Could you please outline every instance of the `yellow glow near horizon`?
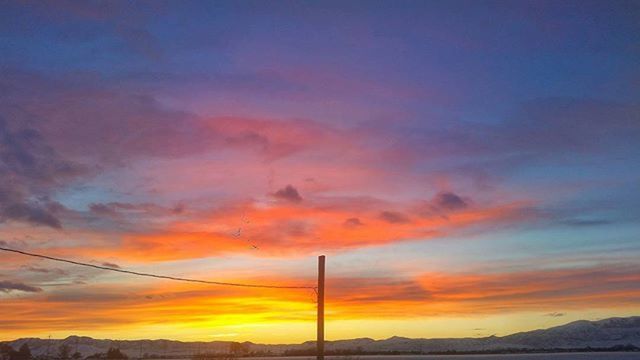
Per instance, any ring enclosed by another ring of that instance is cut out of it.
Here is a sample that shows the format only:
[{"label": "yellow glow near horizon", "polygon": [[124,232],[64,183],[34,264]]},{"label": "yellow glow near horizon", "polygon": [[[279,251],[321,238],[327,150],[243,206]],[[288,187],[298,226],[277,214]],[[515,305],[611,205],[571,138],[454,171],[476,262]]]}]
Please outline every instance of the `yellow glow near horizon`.
[{"label": "yellow glow near horizon", "polygon": [[[408,319],[394,319],[328,320],[326,326],[327,340],[335,340],[368,337],[378,340],[396,336],[415,338],[448,338],[502,336],[518,332],[558,326],[572,321],[586,319],[594,320],[605,317],[614,316],[624,317],[638,315],[638,309],[629,309],[612,312],[608,309],[594,309],[596,310],[570,312],[558,317],[543,316],[538,312],[528,312],[483,316],[435,317]],[[140,323],[125,327],[81,330],[29,331],[2,332],[0,340],[11,340],[22,337],[63,338],[72,335],[88,336],[99,339],[118,339],[122,340],[151,339],[166,339],[184,341],[248,341],[267,344],[282,344],[299,343],[315,339],[315,321],[281,321],[273,319],[257,319],[265,315],[254,316],[247,313],[246,317],[238,316],[209,318],[194,322]]]}]

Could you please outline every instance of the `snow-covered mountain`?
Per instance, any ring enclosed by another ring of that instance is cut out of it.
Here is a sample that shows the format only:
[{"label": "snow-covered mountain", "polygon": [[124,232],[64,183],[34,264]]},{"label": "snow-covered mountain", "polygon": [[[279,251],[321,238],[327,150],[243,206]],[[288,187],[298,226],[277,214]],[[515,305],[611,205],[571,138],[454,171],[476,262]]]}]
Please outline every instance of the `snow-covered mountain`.
[{"label": "snow-covered mountain", "polygon": [[[408,352],[477,351],[509,349],[525,349],[584,348],[588,347],[597,348],[611,347],[619,345],[632,345],[640,348],[640,316],[624,318],[613,318],[597,321],[578,321],[551,328],[518,333],[501,337],[434,339],[416,339],[397,337],[381,340],[375,340],[367,338],[333,341],[328,341],[325,346],[327,351],[344,350],[359,350],[369,352]],[[32,338],[25,338],[7,342],[16,349],[27,342],[34,354],[55,354],[59,346],[65,344],[69,346],[73,352],[77,350],[84,356],[96,353],[104,353],[110,347],[117,347],[131,357],[138,357],[147,354],[176,357],[183,357],[201,353],[227,353],[232,343],[224,341],[202,342],[185,342],[165,340],[132,340],[128,341],[110,340],[99,340],[86,337],[71,336],[65,339],[51,340]],[[269,352],[275,355],[294,350],[312,350],[316,344],[312,341],[301,344],[275,345],[257,344],[249,342],[243,343],[246,350],[253,352]]]}]

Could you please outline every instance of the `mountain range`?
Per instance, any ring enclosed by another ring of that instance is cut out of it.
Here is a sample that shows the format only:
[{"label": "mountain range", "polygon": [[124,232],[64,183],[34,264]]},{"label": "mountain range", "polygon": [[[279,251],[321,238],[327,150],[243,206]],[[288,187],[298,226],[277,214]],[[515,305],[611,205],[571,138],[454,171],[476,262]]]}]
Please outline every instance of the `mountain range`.
[{"label": "mountain range", "polygon": [[[551,328],[517,333],[505,336],[494,336],[478,338],[460,338],[420,339],[397,337],[380,340],[366,338],[332,341],[326,341],[325,348],[327,352],[351,351],[373,353],[412,352],[420,353],[490,351],[498,351],[506,349],[542,350],[550,349],[606,348],[624,345],[640,346],[640,316],[621,318],[612,318],[596,321],[582,320]],[[110,347],[116,347],[131,357],[142,357],[145,353],[149,356],[172,357],[189,357],[195,354],[228,353],[233,342],[225,341],[197,342],[187,342],[167,340],[101,340],[88,337],[71,336],[64,339],[52,339],[26,338],[5,342],[17,349],[26,342],[34,355],[47,354],[55,354],[59,346],[65,344],[69,346],[72,352],[78,351],[84,356],[105,352]],[[310,341],[300,344],[258,344],[250,342],[242,343],[242,349],[247,352],[276,355],[310,352],[315,348],[315,342]]]}]

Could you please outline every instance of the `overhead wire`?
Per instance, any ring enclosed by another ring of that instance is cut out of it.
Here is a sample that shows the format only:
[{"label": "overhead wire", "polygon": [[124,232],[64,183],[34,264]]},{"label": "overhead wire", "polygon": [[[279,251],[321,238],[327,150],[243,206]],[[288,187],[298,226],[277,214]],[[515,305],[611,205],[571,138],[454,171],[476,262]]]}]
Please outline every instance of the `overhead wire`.
[{"label": "overhead wire", "polygon": [[0,251],[10,252],[32,257],[40,258],[60,262],[103,270],[116,272],[139,276],[162,279],[177,281],[215,285],[254,288],[285,289],[310,289],[316,291],[317,288],[313,286],[290,286],[270,285],[252,284],[228,282],[214,281],[179,277],[153,274],[134,271],[118,268],[98,265],[61,258],[39,254],[29,252],[10,248],[0,247]]}]

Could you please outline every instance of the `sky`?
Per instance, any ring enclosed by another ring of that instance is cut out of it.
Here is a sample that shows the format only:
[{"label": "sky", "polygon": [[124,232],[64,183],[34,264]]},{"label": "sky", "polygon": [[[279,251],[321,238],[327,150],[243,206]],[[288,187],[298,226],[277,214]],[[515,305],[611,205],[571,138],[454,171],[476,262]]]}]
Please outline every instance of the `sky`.
[{"label": "sky", "polygon": [[[318,254],[327,255],[326,339],[409,337],[484,337],[553,326],[576,320],[640,314],[640,1],[403,1],[6,1],[0,9],[0,246],[140,272],[218,281],[285,286],[315,286]],[[315,339],[315,296],[312,290],[250,289],[173,282],[92,269],[0,252],[0,341],[24,337],[65,337],[73,334],[118,339],[156,338],[294,343]]]}]

